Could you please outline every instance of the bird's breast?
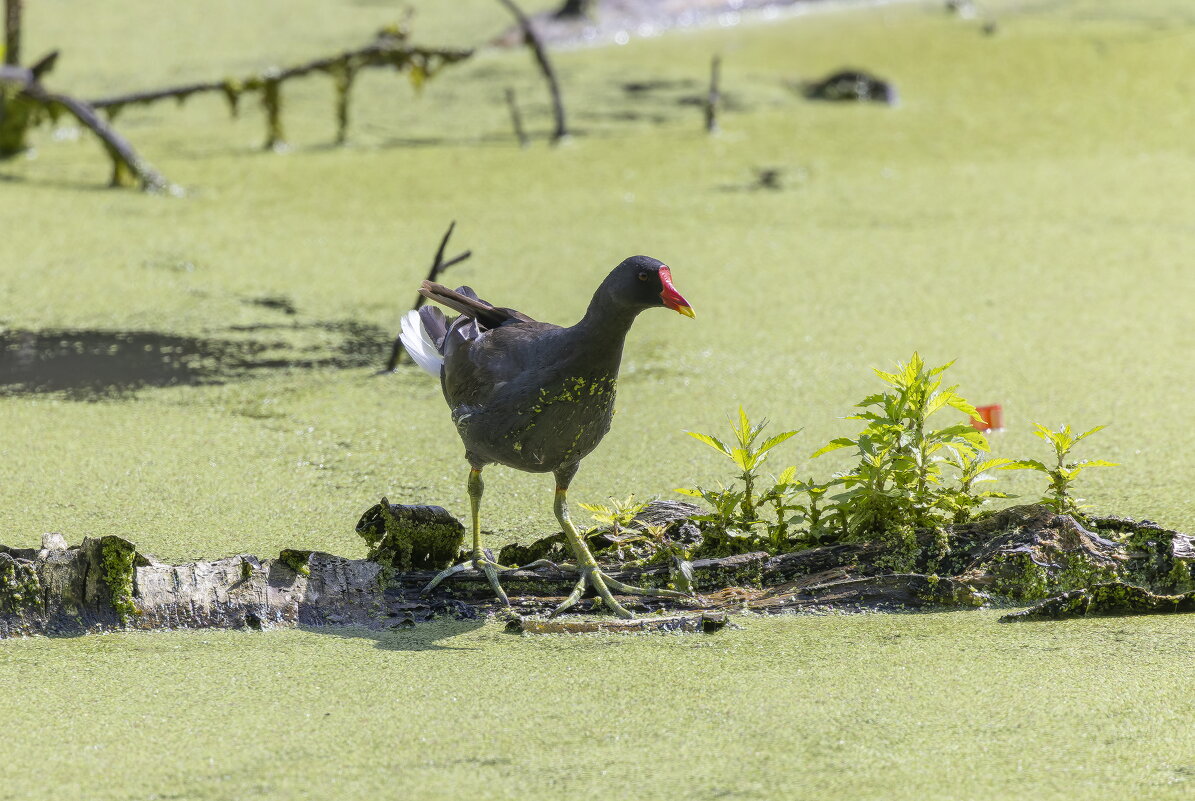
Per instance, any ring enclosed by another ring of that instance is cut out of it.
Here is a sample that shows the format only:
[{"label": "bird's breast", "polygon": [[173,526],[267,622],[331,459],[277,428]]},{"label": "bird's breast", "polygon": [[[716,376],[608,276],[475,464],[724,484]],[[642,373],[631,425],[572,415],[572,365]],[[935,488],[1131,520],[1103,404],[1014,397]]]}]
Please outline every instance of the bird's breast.
[{"label": "bird's breast", "polygon": [[552,470],[578,461],[594,449],[610,428],[616,391],[616,377],[604,376],[570,376],[549,386],[542,386],[518,399],[507,397],[497,406],[501,411],[473,406],[454,409],[454,421],[467,446],[498,462],[524,470]]}]

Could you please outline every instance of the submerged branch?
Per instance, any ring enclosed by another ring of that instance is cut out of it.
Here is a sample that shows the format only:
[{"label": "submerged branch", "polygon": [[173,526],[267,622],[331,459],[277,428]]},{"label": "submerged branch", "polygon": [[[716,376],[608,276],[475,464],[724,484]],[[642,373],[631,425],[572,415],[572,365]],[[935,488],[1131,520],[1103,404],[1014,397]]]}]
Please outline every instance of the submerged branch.
[{"label": "submerged branch", "polygon": [[403,30],[383,29],[370,45],[282,68],[273,68],[244,77],[192,83],[99,98],[89,103],[93,108],[106,110],[111,118],[129,105],[146,105],[170,99],[182,102],[197,94],[219,93],[225,97],[233,114],[237,114],[241,95],[258,92],[267,118],[266,149],[279,149],[283,146],[280,115],[281,103],[280,86],[287,81],[318,73],[330,75],[336,83],[337,144],[346,141],[352,83],[360,69],[386,67],[407,72],[417,89],[442,68],[468,59],[474,51],[466,49],[420,47],[408,44]]}]

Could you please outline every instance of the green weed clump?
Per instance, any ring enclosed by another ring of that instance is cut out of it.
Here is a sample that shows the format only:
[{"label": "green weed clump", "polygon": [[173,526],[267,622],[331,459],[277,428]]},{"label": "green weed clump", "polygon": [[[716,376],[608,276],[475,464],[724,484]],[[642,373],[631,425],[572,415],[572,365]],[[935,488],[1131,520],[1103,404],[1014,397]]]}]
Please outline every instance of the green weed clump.
[{"label": "green weed clump", "polygon": [[[723,555],[761,549],[777,553],[828,541],[879,541],[889,546],[889,558],[893,569],[909,569],[923,551],[919,543],[929,540],[929,557],[941,557],[950,551],[949,527],[976,519],[991,501],[1013,497],[1001,491],[979,488],[996,480],[995,470],[1030,469],[1046,474],[1051,483],[1042,501],[1057,512],[1079,515],[1082,508],[1071,492],[1073,482],[1084,467],[1113,465],[1100,460],[1066,461],[1075,443],[1104,427],[1098,427],[1076,436],[1067,425],[1055,432],[1037,424],[1037,435],[1055,446],[1056,465],[991,456],[989,440],[970,423],[981,419],[974,406],[958,393],[956,385],[944,386],[942,376],[954,362],[930,368],[916,351],[907,362],[898,363],[894,371],[874,370],[886,388],[862,399],[846,419],[864,422],[857,435],[836,438],[813,453],[814,457],[849,448],[856,464],[824,481],[796,479],[796,467],[786,468],[766,486],[760,469],[772,449],[799,432],[785,431],[756,444],[768,422],[752,423],[742,407],[733,425],[733,447],[706,433],[687,433],[732,460],[738,469],[738,482],[717,488],[680,488],[677,492],[704,500],[710,511],[694,518],[704,525],[703,555]],[[951,410],[964,415],[964,420],[938,424],[938,416]]]},{"label": "green weed clump", "polygon": [[[973,491],[973,484],[987,479],[982,471],[998,460],[979,459],[979,455],[990,450],[987,438],[970,424],[970,418],[980,419],[973,405],[956,392],[957,386],[942,387],[941,375],[954,363],[929,368],[916,352],[907,363],[898,363],[895,372],[875,370],[888,389],[866,397],[855,406],[862,411],[845,418],[864,421],[865,427],[854,437],[837,438],[815,452],[814,457],[845,448],[853,449],[858,460],[855,467],[835,477],[845,491],[832,498],[843,537],[859,540],[880,540],[892,546],[895,552],[911,554],[916,548],[917,531],[926,530],[940,535],[948,524],[967,520],[989,498],[1003,496],[990,492],[981,497]],[[949,408],[966,415],[967,421],[936,428],[931,418]],[[943,468],[953,466],[960,473],[958,482],[951,482]]]},{"label": "green weed clump", "polygon": [[[733,485],[715,490],[704,488],[680,488],[677,492],[704,500],[711,508],[711,513],[694,518],[707,524],[707,540],[701,550],[712,555],[723,555],[763,549],[775,553],[787,550],[790,545],[789,526],[801,518],[788,515],[802,507],[790,501],[799,484],[795,480],[795,468],[789,468],[772,481],[772,485],[760,492],[761,470],[771,450],[797,434],[799,430],[783,431],[756,444],[769,421],[765,420],[753,424],[741,406],[736,420],[731,423],[733,443],[729,446],[713,435],[689,431],[689,435],[731,460],[738,469],[743,488]],[[759,514],[760,505],[771,505],[774,520],[761,520]]]},{"label": "green weed clump", "polygon": [[669,568],[671,588],[686,592],[693,592],[692,545],[672,538],[669,525],[636,525],[635,520],[650,504],[651,500],[639,501],[632,495],[624,499],[610,498],[610,505],[580,503],[581,507],[589,511],[596,524],[585,533],[586,540],[600,534],[612,543],[607,550],[613,550],[618,561],[630,567],[664,564]]}]

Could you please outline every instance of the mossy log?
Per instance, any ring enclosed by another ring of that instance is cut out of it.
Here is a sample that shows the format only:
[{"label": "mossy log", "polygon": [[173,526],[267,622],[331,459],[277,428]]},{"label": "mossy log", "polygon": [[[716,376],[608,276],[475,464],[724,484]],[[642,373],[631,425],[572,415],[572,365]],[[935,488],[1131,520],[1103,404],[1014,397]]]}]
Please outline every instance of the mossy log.
[{"label": "mossy log", "polygon": [[[45,535],[41,549],[0,548],[0,638],[28,634],[63,634],[130,629],[227,628],[360,625],[375,629],[409,626],[437,615],[473,617],[501,610],[483,573],[465,570],[440,584],[428,598],[420,593],[459,542],[464,528],[441,508],[386,505],[388,520],[378,505],[362,518],[362,533],[373,540],[383,563],[304,550],[285,550],[275,559],[259,559],[250,555],[172,565],[138,552],[131,542],[117,537],[90,538],[71,548],[60,535]],[[1038,505],[1006,510],[978,523],[956,527],[948,555],[926,548],[916,573],[893,573],[884,566],[889,555],[876,543],[836,543],[778,555],[756,552],[692,561],[694,598],[675,600],[646,597],[622,599],[636,612],[885,610],[930,607],[975,607],[996,599],[1034,599],[1056,596],[1023,617],[1195,611],[1191,537],[1150,524],[1103,517],[1089,522],[1093,529]],[[502,581],[519,616],[537,616],[552,610],[574,586],[577,576],[565,568],[544,567],[503,572]],[[673,579],[666,564],[631,567],[610,564],[605,569],[622,583],[665,588]],[[658,504],[645,513],[651,520],[671,520],[674,528],[696,525],[683,516],[692,509],[682,504]],[[578,611],[601,611],[596,601],[583,601]],[[417,553],[427,568],[415,568]]]},{"label": "mossy log", "polygon": [[1143,588],[1122,582],[1109,582],[1086,588],[1073,590],[1048,599],[1030,608],[1006,615],[1001,618],[1002,622],[1099,616],[1188,613],[1195,612],[1195,591],[1177,595],[1160,595]]},{"label": "mossy log", "polygon": [[702,612],[696,614],[668,616],[656,616],[632,619],[590,619],[573,620],[517,617],[507,622],[507,632],[528,634],[627,633],[663,632],[712,633],[725,627],[729,620],[725,612]]}]

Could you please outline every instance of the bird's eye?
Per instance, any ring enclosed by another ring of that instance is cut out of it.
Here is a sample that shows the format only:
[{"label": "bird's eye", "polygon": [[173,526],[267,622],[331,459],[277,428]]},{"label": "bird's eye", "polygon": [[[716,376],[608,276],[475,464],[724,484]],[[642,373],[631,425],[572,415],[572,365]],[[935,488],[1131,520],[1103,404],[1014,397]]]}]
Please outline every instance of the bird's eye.
[{"label": "bird's eye", "polygon": [[639,271],[638,277],[640,281],[647,281],[649,276],[648,271]]}]

